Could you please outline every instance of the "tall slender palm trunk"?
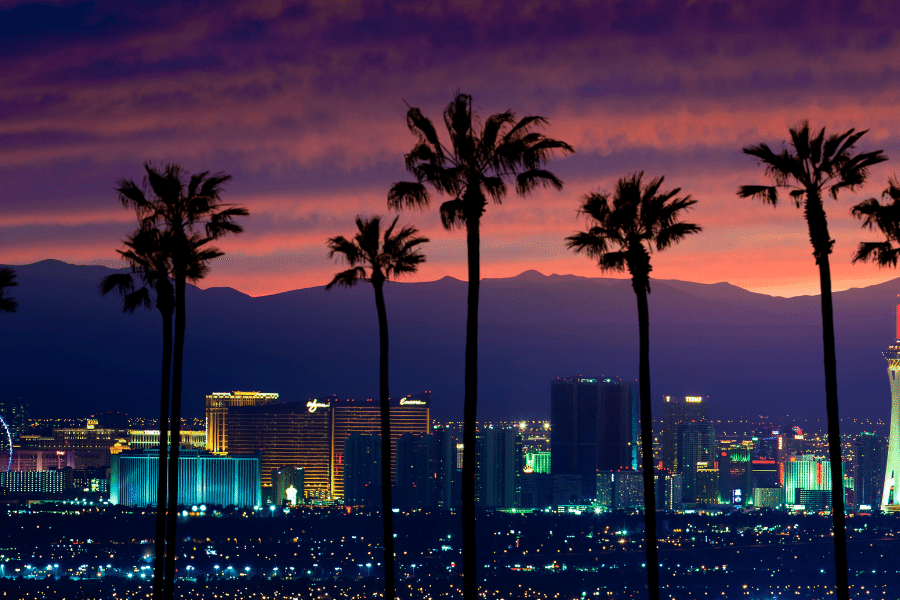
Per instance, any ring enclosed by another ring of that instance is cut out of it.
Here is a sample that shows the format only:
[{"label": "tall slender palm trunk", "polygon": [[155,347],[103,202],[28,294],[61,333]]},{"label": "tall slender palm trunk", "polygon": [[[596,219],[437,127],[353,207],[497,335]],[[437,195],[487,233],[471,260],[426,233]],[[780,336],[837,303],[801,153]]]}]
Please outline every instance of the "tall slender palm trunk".
[{"label": "tall slender palm trunk", "polygon": [[463,457],[462,502],[463,596],[467,600],[476,600],[478,596],[477,550],[476,537],[475,500],[477,391],[478,377],[477,371],[478,345],[478,311],[480,280],[480,238],[479,233],[480,219],[476,217],[466,220],[468,260],[468,289],[465,357]]},{"label": "tall slender palm trunk", "polygon": [[154,575],[152,596],[153,600],[162,600],[165,579],[164,575],[166,531],[167,469],[171,375],[172,361],[172,310],[167,312],[161,311],[163,324],[163,352],[160,400],[158,477],[156,514],[156,530],[154,548]]},{"label": "tall slender palm trunk", "polygon": [[820,197],[810,194],[804,208],[814,255],[819,269],[826,400],[826,413],[828,425],[829,459],[831,467],[832,509],[836,587],[837,600],[849,600],[849,587],[844,498],[843,471],[837,385],[835,339],[829,255],[833,244],[828,231],[825,212]]},{"label": "tall slender palm trunk", "polygon": [[828,425],[829,456],[831,469],[832,507],[836,586],[838,600],[849,600],[848,558],[847,554],[842,456],[837,387],[835,339],[829,257],[825,254],[819,260],[823,333],[823,341],[826,396],[826,410]]},{"label": "tall slender palm trunk", "polygon": [[185,331],[185,295],[186,281],[183,273],[175,273],[175,317],[173,355],[171,436],[168,479],[168,509],[166,529],[165,600],[173,600],[175,592],[175,561],[178,551],[176,525],[178,501],[178,481],[181,422],[183,354]]},{"label": "tall slender palm trunk", "polygon": [[385,600],[393,600],[396,596],[396,578],[394,544],[394,533],[392,503],[392,488],[391,467],[392,463],[389,394],[389,344],[386,309],[383,292],[383,282],[373,282],[379,326],[380,342],[380,418],[382,459],[381,463],[382,509],[385,580]]},{"label": "tall slender palm trunk", "polygon": [[639,329],[639,375],[641,451],[642,459],[645,519],[645,544],[647,560],[648,595],[651,600],[659,600],[659,566],[657,542],[655,487],[655,473],[653,459],[653,427],[651,405],[649,346],[649,313],[646,287],[644,283],[636,283],[633,285],[637,298]]}]

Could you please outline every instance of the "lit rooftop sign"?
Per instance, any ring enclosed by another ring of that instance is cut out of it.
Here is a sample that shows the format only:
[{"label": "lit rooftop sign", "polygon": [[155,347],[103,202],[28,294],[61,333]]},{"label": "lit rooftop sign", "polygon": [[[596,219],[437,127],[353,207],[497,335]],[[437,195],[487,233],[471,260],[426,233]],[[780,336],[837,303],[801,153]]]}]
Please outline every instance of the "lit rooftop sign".
[{"label": "lit rooftop sign", "polygon": [[700,396],[685,396],[685,401],[689,403],[698,403],[702,402],[702,397]]},{"label": "lit rooftop sign", "polygon": [[426,401],[417,399],[405,398],[401,398],[399,404],[402,405],[427,405]]},{"label": "lit rooftop sign", "polygon": [[316,399],[308,401],[306,405],[310,413],[315,413],[318,408],[330,408],[330,403],[324,402],[320,402]]}]

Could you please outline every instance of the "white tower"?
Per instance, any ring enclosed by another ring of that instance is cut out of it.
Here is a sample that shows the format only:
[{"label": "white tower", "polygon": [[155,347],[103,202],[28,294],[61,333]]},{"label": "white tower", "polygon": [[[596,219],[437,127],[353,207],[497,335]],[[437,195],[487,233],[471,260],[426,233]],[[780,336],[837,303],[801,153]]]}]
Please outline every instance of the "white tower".
[{"label": "white tower", "polygon": [[892,404],[890,420],[890,433],[884,486],[882,494],[881,507],[884,512],[895,512],[900,511],[900,304],[897,304],[897,341],[882,353],[888,362],[888,372],[891,390]]}]

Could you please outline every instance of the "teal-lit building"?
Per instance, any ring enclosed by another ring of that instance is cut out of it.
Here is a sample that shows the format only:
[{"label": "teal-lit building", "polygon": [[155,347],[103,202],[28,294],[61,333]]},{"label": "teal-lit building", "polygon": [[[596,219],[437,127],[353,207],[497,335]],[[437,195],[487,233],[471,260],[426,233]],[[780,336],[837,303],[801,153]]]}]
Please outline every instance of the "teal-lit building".
[{"label": "teal-lit building", "polygon": [[[217,456],[204,451],[182,449],[179,455],[179,480],[178,503],[185,506],[204,504],[243,507],[258,506],[262,505],[260,461],[259,456]],[[110,478],[110,503],[128,506],[141,506],[156,505],[159,451],[148,449],[137,451],[126,451],[111,457]]]}]

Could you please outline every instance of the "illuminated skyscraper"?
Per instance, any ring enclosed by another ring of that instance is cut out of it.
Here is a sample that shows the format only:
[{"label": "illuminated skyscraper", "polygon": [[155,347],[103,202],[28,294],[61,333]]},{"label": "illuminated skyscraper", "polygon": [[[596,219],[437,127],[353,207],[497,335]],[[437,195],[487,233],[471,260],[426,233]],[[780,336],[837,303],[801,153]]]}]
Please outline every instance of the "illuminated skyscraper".
[{"label": "illuminated skyscraper", "polygon": [[[824,504],[830,505],[830,494],[823,493],[831,490],[831,484],[830,461],[823,457],[793,454],[787,458],[784,464],[784,484],[783,488],[785,505],[790,508],[796,505],[803,505],[809,510],[822,509]],[[811,501],[816,506],[811,506]]]},{"label": "illuminated skyscraper", "polygon": [[693,421],[708,420],[708,406],[705,398],[698,396],[677,397],[669,396],[664,396],[662,420],[662,430],[660,434],[660,458],[663,468],[675,473],[681,472],[681,468],[677,464],[677,438],[678,424],[683,421]]},{"label": "illuminated skyscraper", "polygon": [[[333,496],[342,498],[344,494],[344,441],[354,433],[365,435],[372,434],[380,436],[381,431],[380,408],[379,402],[374,400],[341,400],[331,397],[332,423],[331,435],[332,439],[331,458],[332,466],[331,487]],[[392,480],[396,482],[396,461],[397,443],[400,436],[409,433],[422,435],[431,433],[430,404],[431,392],[423,392],[419,394],[390,399],[391,462]]]},{"label": "illuminated skyscraper", "polygon": [[330,499],[332,494],[331,465],[331,402],[314,399],[309,401],[234,407],[230,409],[227,422],[227,433],[229,454],[252,455],[259,453],[261,461],[262,485],[266,487],[272,485],[271,474],[273,469],[281,469],[285,467],[296,467],[304,469],[304,494],[307,499]]},{"label": "illuminated skyscraper", "polygon": [[227,425],[228,416],[231,409],[236,407],[259,406],[277,402],[279,395],[275,393],[247,392],[234,391],[230,393],[214,393],[206,396],[206,449],[212,453],[223,454],[228,453]]},{"label": "illuminated skyscraper", "polygon": [[883,511],[894,512],[900,511],[900,305],[897,305],[897,341],[882,353],[888,362],[888,374],[890,383],[892,402],[890,421],[890,430],[884,483],[881,496],[881,506]]}]

